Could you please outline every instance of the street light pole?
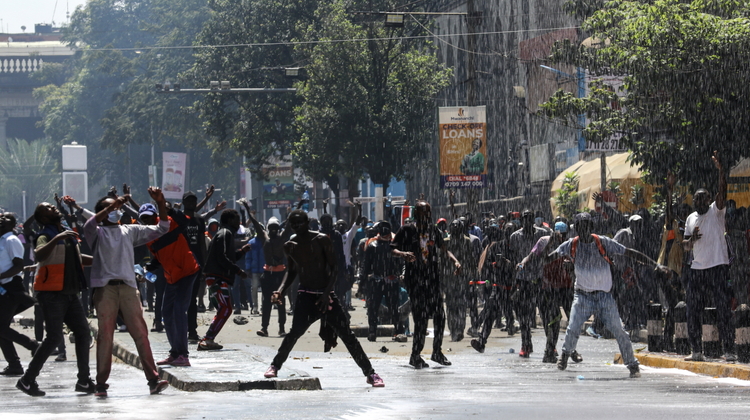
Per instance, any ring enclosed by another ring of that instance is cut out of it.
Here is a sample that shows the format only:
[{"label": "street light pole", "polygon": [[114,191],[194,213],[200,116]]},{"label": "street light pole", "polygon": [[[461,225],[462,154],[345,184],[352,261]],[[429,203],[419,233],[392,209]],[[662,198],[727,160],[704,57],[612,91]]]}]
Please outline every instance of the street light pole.
[{"label": "street light pole", "polygon": [[[471,107],[476,106],[477,102],[476,69],[475,65],[476,39],[476,22],[478,14],[475,8],[474,0],[467,0],[466,4],[467,10],[466,18],[468,34],[467,43],[468,56],[467,59],[467,105]],[[479,208],[478,202],[480,189],[476,188],[469,188],[467,191],[467,211],[473,215],[478,214]]]}]

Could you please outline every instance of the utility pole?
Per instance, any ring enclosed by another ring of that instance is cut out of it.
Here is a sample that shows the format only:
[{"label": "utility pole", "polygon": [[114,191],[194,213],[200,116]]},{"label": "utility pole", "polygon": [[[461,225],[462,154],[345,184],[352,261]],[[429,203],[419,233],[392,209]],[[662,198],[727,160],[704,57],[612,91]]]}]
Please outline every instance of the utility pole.
[{"label": "utility pole", "polygon": [[[467,0],[466,4],[467,10],[467,14],[466,18],[468,35],[467,44],[468,55],[467,60],[467,106],[477,106],[477,96],[476,73],[475,61],[476,53],[476,26],[478,18],[478,13],[476,12],[474,0]],[[479,188],[469,188],[467,191],[467,211],[473,215],[477,215],[479,210],[478,204],[480,192]]]}]

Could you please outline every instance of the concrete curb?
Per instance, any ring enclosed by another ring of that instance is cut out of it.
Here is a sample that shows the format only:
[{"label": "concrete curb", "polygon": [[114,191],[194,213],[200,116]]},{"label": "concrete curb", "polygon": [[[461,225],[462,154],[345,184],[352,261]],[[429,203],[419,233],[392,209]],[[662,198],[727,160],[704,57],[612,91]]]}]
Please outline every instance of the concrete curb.
[{"label": "concrete curb", "polygon": [[[667,355],[645,354],[640,353],[635,355],[640,364],[645,366],[661,368],[672,368],[685,370],[700,374],[716,377],[721,377],[734,378],[744,380],[750,380],[750,366],[743,364],[735,364],[723,362],[695,362],[682,360],[686,356],[676,355]],[[622,359],[621,354],[615,354],[614,363],[618,364],[622,364]]]},{"label": "concrete curb", "polygon": [[[315,377],[282,378],[240,381],[196,381],[182,380],[171,371],[157,367],[158,371],[161,378],[167,380],[171,386],[187,392],[206,391],[218,392],[227,391],[270,390],[322,390],[319,379]],[[139,369],[143,369],[138,355],[132,352],[115,338],[113,342],[113,355],[127,364]],[[95,337],[98,333],[98,329],[90,321],[89,325]]]}]

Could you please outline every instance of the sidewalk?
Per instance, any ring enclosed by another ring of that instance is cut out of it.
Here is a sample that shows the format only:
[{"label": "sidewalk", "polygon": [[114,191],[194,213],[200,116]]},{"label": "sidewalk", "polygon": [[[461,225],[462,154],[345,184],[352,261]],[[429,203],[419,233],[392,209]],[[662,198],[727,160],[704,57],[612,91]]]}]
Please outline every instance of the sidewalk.
[{"label": "sidewalk", "polygon": [[[644,350],[635,352],[635,356],[641,365],[659,368],[669,368],[680,369],[715,377],[719,377],[734,378],[744,380],[750,380],[750,365],[738,363],[731,363],[723,361],[723,359],[706,359],[712,361],[700,362],[684,361],[685,356],[673,353],[650,353]],[[622,364],[622,358],[621,354],[615,354],[614,363],[618,364]]]}]

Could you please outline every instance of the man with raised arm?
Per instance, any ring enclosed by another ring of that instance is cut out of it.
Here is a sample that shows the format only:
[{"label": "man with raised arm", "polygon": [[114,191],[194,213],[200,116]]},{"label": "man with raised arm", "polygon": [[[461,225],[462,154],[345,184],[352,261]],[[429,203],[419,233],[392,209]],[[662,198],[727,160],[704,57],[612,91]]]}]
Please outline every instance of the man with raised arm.
[{"label": "man with raised arm", "polygon": [[63,215],[59,209],[50,203],[42,202],[35,208],[34,218],[43,228],[38,235],[34,249],[35,258],[39,265],[34,284],[36,295],[44,317],[46,336],[41,346],[32,359],[26,372],[16,385],[23,392],[32,396],[42,396],[46,394],[36,386],[36,379],[47,359],[65,338],[63,331],[63,321],[75,336],[75,349],[78,372],[78,380],[75,386],[75,391],[90,394],[95,393],[95,385],[90,378],[89,358],[90,330],[86,315],[77,294],[88,288],[83,270],[83,264],[91,265],[92,257],[81,253],[78,234],[72,230],[62,227]]},{"label": "man with raised arm", "polygon": [[693,203],[696,211],[687,216],[683,244],[685,251],[692,251],[693,258],[688,277],[686,294],[687,302],[687,318],[689,340],[692,348],[692,355],[689,359],[693,361],[705,361],[702,346],[702,332],[701,317],[707,303],[713,302],[717,310],[719,335],[722,342],[726,361],[735,362],[737,357],[734,351],[735,332],[731,325],[731,300],[732,294],[729,276],[729,255],[725,234],[726,224],[725,220],[726,208],[727,181],[723,166],[718,157],[718,153],[715,150],[712,160],[718,170],[718,190],[713,203],[707,190],[702,188],[696,191],[693,197]]},{"label": "man with raised arm", "polygon": [[291,212],[287,223],[296,234],[283,246],[287,256],[288,270],[279,289],[272,296],[272,303],[279,303],[298,274],[300,283],[291,329],[284,339],[271,365],[264,375],[267,379],[275,377],[299,338],[305,333],[311,324],[319,319],[335,330],[346,346],[354,360],[367,378],[367,383],[375,387],[384,387],[384,382],[374,370],[359,342],[350,328],[348,319],[340,302],[333,292],[333,288],[337,279],[338,262],[334,253],[331,239],[326,235],[309,230],[309,220],[305,211],[297,209]]},{"label": "man with raised arm", "polygon": [[135,224],[120,225],[119,221],[122,215],[121,207],[129,200],[125,196],[116,197],[107,196],[98,200],[95,206],[96,214],[87,221],[84,226],[85,238],[93,251],[91,286],[94,290],[92,296],[98,317],[96,396],[106,397],[108,386],[107,381],[111,372],[113,337],[118,314],[122,316],[128,331],[135,343],[151,394],[157,394],[168,387],[168,382],[159,378],[148,338],[148,328],[143,317],[133,265],[134,259],[134,247],[143,245],[160,237],[169,231],[169,224],[165,199],[160,188],[150,187],[148,193],[158,206],[160,222],[153,226]]},{"label": "man with raised arm", "polygon": [[624,255],[642,264],[654,267],[667,276],[670,271],[638,251],[628,248],[605,236],[600,236],[592,233],[594,225],[591,214],[585,212],[575,215],[575,227],[579,236],[566,240],[545,258],[545,264],[566,256],[573,264],[576,277],[574,299],[561,356],[557,363],[558,369],[566,370],[568,360],[576,349],[577,342],[584,322],[593,314],[604,323],[606,327],[616,338],[624,363],[629,369],[631,378],[640,377],[639,363],[635,357],[629,335],[624,329],[612,292],[613,280],[610,269],[612,263],[611,256]]}]

